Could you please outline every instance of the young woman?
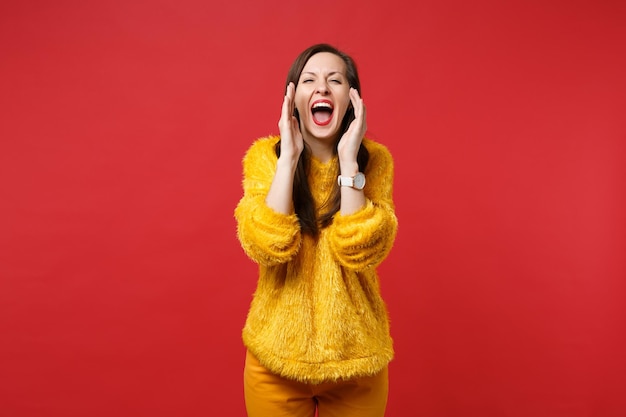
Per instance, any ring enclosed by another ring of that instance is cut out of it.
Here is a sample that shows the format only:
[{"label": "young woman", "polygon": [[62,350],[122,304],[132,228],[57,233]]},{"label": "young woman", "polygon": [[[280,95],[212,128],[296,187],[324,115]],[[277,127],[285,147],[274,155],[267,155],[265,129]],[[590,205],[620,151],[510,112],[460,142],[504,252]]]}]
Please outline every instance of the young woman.
[{"label": "young woman", "polygon": [[271,136],[256,140],[244,157],[244,194],[235,211],[238,237],[246,254],[259,265],[258,283],[243,332],[243,340],[248,352],[244,372],[244,393],[249,417],[313,417],[317,409],[318,417],[383,417],[386,405],[388,388],[387,366],[393,355],[386,307],[380,293],[376,268],[387,256],[395,239],[397,224],[392,197],[393,159],[384,146],[366,138],[366,109],[360,95],[360,83],[355,63],[349,56],[329,45],[319,44],[306,49],[297,57],[288,73],[286,90],[279,122],[280,137]]}]

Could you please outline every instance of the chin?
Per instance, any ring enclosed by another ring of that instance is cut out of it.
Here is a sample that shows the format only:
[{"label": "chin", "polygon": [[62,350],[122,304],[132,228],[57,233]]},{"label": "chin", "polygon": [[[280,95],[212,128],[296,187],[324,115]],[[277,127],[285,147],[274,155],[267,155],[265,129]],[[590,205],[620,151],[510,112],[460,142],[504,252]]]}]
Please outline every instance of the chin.
[{"label": "chin", "polygon": [[335,129],[331,130],[319,131],[314,130],[310,132],[313,137],[320,140],[329,140],[337,138],[338,133],[339,132]]},{"label": "chin", "polygon": [[328,139],[335,138],[338,134],[340,126],[334,126],[334,123],[324,126],[319,126],[312,122],[308,130],[309,134],[314,137],[318,139]]}]

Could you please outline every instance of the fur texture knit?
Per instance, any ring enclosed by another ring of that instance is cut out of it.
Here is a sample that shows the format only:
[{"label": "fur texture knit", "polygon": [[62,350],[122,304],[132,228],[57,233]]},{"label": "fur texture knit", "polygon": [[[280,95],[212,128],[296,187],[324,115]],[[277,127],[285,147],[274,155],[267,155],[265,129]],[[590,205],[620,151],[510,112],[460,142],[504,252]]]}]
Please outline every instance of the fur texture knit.
[{"label": "fur texture knit", "polygon": [[[242,334],[245,346],[270,371],[287,378],[308,383],[319,383],[375,374],[384,368],[394,356],[386,306],[381,296],[376,268],[388,255],[396,236],[397,224],[392,197],[393,175],[393,160],[387,148],[366,138],[363,142],[371,155],[366,169],[365,206],[355,213],[348,215],[335,214],[333,222],[316,237],[301,233],[297,215],[277,213],[266,205],[265,200],[274,176],[277,160],[274,147],[280,138],[273,136],[257,140],[249,149],[243,161],[244,178],[243,182],[244,194],[235,210],[238,237],[246,254],[259,265],[258,283]],[[322,206],[337,180],[337,156],[325,164],[312,158],[309,182],[317,207]]]}]

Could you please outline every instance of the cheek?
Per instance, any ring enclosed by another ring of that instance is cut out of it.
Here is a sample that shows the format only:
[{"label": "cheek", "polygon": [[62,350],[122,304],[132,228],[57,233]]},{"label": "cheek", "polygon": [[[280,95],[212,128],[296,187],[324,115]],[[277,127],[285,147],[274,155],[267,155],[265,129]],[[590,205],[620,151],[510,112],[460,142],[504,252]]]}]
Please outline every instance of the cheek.
[{"label": "cheek", "polygon": [[340,120],[341,118],[342,120],[351,104],[349,98],[345,99],[347,100],[342,100],[337,107],[337,111],[338,109],[339,111]]},{"label": "cheek", "polygon": [[294,99],[294,103],[296,108],[300,114],[301,114],[307,111],[308,103],[307,105],[307,100],[303,98],[300,96],[296,96]]},{"label": "cheek", "polygon": [[341,89],[335,96],[337,97],[336,106],[340,107],[341,111],[345,113],[345,110],[349,107],[351,102],[350,99],[349,94],[349,90],[347,89]]}]

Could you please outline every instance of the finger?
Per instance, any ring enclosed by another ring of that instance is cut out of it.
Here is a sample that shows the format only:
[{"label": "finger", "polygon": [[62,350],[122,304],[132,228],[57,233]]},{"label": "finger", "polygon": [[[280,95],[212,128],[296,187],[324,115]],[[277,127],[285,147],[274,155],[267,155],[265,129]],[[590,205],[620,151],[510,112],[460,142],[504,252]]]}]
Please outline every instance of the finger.
[{"label": "finger", "polygon": [[352,87],[351,89],[350,87],[350,93],[349,91],[350,98],[353,103],[360,101],[362,101],[362,98],[361,98],[359,93],[358,90]]},{"label": "finger", "polygon": [[299,123],[296,117],[292,115],[291,120],[291,125],[293,129],[294,133],[295,131],[297,136],[300,132]]},{"label": "finger", "polygon": [[285,120],[289,120],[293,112],[293,83],[289,83],[287,87],[283,102],[281,113],[281,118],[285,118]]},{"label": "finger", "polygon": [[361,100],[361,103],[359,113],[359,120],[362,126],[363,132],[366,128],[366,108],[363,102]]},{"label": "finger", "polygon": [[290,105],[288,97],[285,94],[282,105],[281,110],[281,116],[279,122],[279,124],[289,120],[290,115],[289,111]]},{"label": "finger", "polygon": [[355,88],[351,88],[349,93],[350,99],[354,109],[355,114],[355,118],[357,118],[357,119],[361,116],[362,112],[363,102],[358,92]]},{"label": "finger", "polygon": [[295,95],[295,84],[291,81],[288,85],[286,94],[289,99],[289,106],[290,104],[289,111],[289,115],[292,116],[294,112],[295,104],[295,99],[294,101]]},{"label": "finger", "polygon": [[367,128],[366,119],[366,108],[364,103],[357,89],[351,88],[350,93],[350,98],[354,109],[355,119],[350,127],[353,128],[354,133],[358,132],[358,136],[363,136]]}]

